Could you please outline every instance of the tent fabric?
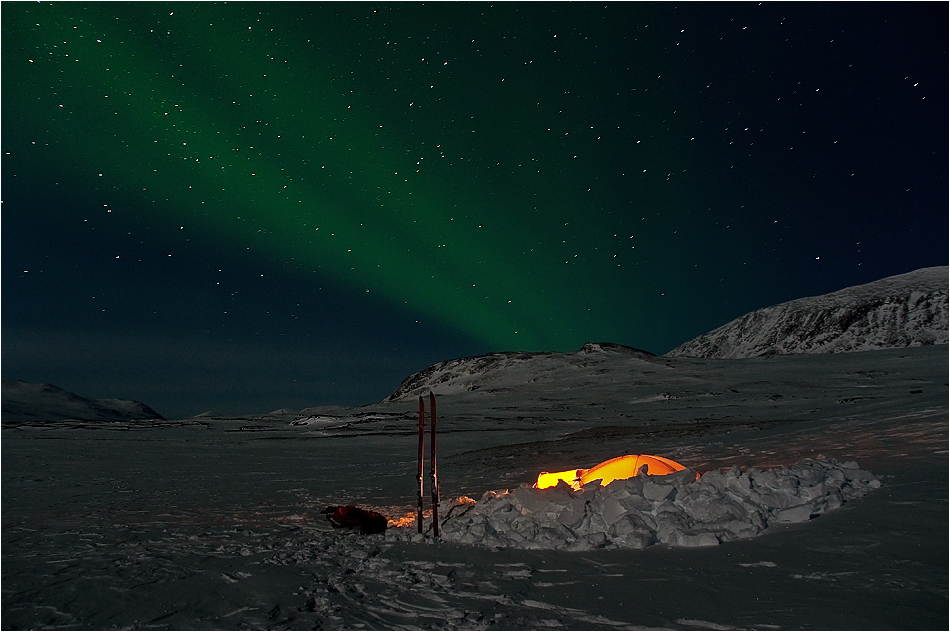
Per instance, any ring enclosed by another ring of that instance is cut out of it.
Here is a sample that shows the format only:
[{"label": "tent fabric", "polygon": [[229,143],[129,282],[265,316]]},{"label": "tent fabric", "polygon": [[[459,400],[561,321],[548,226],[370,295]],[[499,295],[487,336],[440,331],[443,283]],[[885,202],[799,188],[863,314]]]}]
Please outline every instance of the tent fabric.
[{"label": "tent fabric", "polygon": [[579,488],[579,481],[582,476],[587,470],[579,469],[573,469],[560,472],[543,472],[539,474],[537,481],[534,487],[540,489],[556,486],[560,480],[577,489]]},{"label": "tent fabric", "polygon": [[647,475],[665,475],[685,469],[683,465],[663,457],[652,455],[627,455],[608,460],[589,469],[581,478],[580,482],[582,486],[594,480],[601,479],[601,485],[606,485],[615,480],[622,480],[636,476],[641,467],[647,466]]},{"label": "tent fabric", "polygon": [[547,472],[540,473],[534,487],[540,489],[556,486],[562,480],[576,490],[593,481],[600,480],[602,486],[610,484],[613,480],[623,480],[636,476],[642,468],[646,468],[646,474],[650,475],[661,476],[686,469],[683,465],[661,456],[635,454],[616,457],[603,462],[589,469],[577,469],[551,473]]}]

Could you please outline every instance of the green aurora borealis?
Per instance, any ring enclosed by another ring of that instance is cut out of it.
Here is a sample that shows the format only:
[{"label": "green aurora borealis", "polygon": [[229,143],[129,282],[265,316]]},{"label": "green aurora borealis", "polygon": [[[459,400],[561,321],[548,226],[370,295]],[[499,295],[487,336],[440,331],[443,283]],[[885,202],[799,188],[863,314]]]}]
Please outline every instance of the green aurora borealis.
[{"label": "green aurora borealis", "polygon": [[[862,13],[845,7],[723,5],[559,4],[169,3],[3,4],[4,297],[26,297],[4,312],[5,330],[51,319],[30,314],[29,298],[49,292],[49,244],[69,243],[75,296],[115,297],[106,310],[78,298],[64,329],[152,328],[163,309],[189,321],[189,327],[238,340],[266,315],[271,329],[293,337],[301,313],[254,298],[283,292],[287,305],[313,301],[308,327],[336,345],[350,337],[370,346],[397,331],[392,350],[408,359],[383,380],[391,389],[406,372],[439,360],[416,347],[430,335],[439,353],[576,349],[587,340],[615,341],[659,353],[752,309],[946,261],[946,244],[927,231],[928,216],[945,228],[946,142],[929,134],[945,125],[945,64],[923,65],[927,38],[883,32],[890,5]],[[136,309],[150,285],[165,302],[139,323]],[[344,302],[365,319],[356,324],[320,304]],[[231,272],[231,309],[221,309],[220,271]],[[900,24],[920,22],[933,7],[908,12]],[[882,156],[901,155],[900,165],[880,166]],[[884,50],[866,48],[871,36],[888,43]],[[167,304],[181,287],[183,306]]]},{"label": "green aurora borealis", "polygon": [[[40,58],[31,62],[51,74],[34,76],[39,85],[69,61],[77,65],[71,85],[57,95],[67,104],[58,112],[28,104],[38,126],[52,118],[68,161],[87,166],[78,178],[102,177],[102,187],[114,186],[152,202],[163,220],[220,242],[248,244],[271,265],[291,262],[301,270],[319,270],[351,288],[364,289],[397,304],[414,303],[431,316],[497,348],[572,349],[592,334],[598,339],[621,340],[634,326],[629,304],[617,305],[616,288],[639,285],[635,273],[611,269],[633,264],[630,221],[605,222],[579,189],[591,180],[551,187],[550,177],[569,177],[559,165],[551,165],[551,154],[577,151],[598,156],[595,137],[613,130],[590,130],[575,142],[557,128],[542,148],[512,149],[520,130],[497,120],[515,102],[523,113],[532,85],[515,88],[505,104],[473,103],[469,120],[446,129],[439,103],[427,82],[472,84],[483,80],[453,76],[455,59],[412,60],[429,71],[394,98],[352,80],[349,87],[321,68],[297,62],[329,50],[325,65],[339,68],[347,58],[335,45],[306,46],[313,42],[340,39],[309,24],[289,43],[277,42],[265,23],[209,5],[177,8],[155,26],[176,30],[133,39],[100,11],[114,12],[111,6],[86,8],[81,27],[62,29],[64,63]],[[425,127],[434,115],[443,133],[427,134]],[[599,280],[581,293],[560,287]],[[181,64],[162,62],[170,46]],[[487,137],[474,143],[458,137],[466,133]],[[498,158],[495,165],[478,157],[483,153]],[[477,86],[461,91],[477,97]]]}]

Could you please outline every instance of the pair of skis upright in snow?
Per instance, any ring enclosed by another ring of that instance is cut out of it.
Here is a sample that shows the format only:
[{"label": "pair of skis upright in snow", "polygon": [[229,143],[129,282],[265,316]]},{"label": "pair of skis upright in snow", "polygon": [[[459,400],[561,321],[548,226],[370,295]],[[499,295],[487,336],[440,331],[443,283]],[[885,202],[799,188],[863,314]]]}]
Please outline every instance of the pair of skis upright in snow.
[{"label": "pair of skis upright in snow", "polygon": [[[433,536],[439,537],[438,507],[439,503],[439,488],[437,471],[436,428],[436,402],[434,394],[430,391],[428,395],[429,405],[431,438],[430,476],[433,524]],[[420,394],[419,402],[418,449],[418,469],[417,473],[418,491],[418,502],[417,525],[419,533],[423,533],[423,511],[424,493],[423,472],[425,425],[425,399]]]}]

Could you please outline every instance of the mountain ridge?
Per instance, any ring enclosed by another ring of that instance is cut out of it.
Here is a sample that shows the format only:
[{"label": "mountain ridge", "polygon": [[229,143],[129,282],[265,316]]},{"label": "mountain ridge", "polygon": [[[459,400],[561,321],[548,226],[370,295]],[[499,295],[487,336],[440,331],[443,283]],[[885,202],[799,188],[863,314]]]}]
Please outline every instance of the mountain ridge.
[{"label": "mountain ridge", "polygon": [[808,353],[836,353],[948,343],[948,266],[921,269],[819,296],[801,298],[753,311],[709,332],[686,342],[667,353],[664,357],[743,358],[777,354]]},{"label": "mountain ridge", "polygon": [[[754,311],[702,336],[693,339],[662,356],[615,343],[587,343],[577,352],[499,352],[442,361],[408,376],[384,402],[406,400],[434,390],[440,394],[505,390],[520,379],[522,385],[564,377],[581,369],[589,371],[591,376],[621,370],[637,370],[638,360],[655,366],[678,357],[730,359],[779,354],[855,351],[948,343],[948,266],[923,269],[815,297],[808,297]],[[776,314],[793,314],[784,320],[767,317]]]},{"label": "mountain ridge", "polygon": [[440,393],[471,391],[479,390],[496,377],[511,371],[523,371],[528,375],[535,371],[538,375],[557,370],[566,365],[595,362],[612,357],[640,358],[646,361],[658,358],[655,354],[617,343],[585,343],[577,352],[498,352],[443,361],[408,376],[384,402],[391,402],[423,394],[437,386]]},{"label": "mountain ridge", "polygon": [[38,421],[56,421],[73,420],[96,421],[126,421],[134,419],[165,419],[160,414],[141,402],[111,398],[99,399],[87,398],[46,383],[31,383],[7,377],[2,377],[2,419],[4,424]]}]

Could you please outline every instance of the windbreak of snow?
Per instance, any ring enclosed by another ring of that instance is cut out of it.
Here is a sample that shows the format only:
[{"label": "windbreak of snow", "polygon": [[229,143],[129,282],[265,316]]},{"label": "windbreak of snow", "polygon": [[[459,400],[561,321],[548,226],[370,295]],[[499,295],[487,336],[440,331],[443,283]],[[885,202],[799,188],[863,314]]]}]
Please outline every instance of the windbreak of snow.
[{"label": "windbreak of snow", "polygon": [[666,357],[745,358],[771,354],[834,353],[908,347],[948,343],[948,266],[923,269],[816,297],[803,298],[754,311],[708,333],[691,340],[668,352]]},{"label": "windbreak of snow", "polygon": [[[770,524],[805,522],[881,486],[879,479],[853,462],[841,463],[821,457],[803,460],[794,466],[768,470],[750,469],[744,472],[736,466],[727,471],[710,471],[698,478],[690,469],[663,476],[640,475],[603,486],[594,481],[575,493],[565,482],[545,490],[524,486],[512,492],[487,492],[478,503],[448,503],[441,509],[448,514],[441,526],[442,540],[498,548],[586,550],[598,548],[643,548],[659,543],[682,547],[707,546],[760,535]],[[405,528],[402,535],[391,533],[390,538],[407,537]]]}]

